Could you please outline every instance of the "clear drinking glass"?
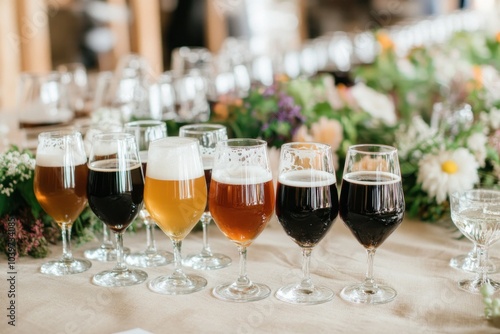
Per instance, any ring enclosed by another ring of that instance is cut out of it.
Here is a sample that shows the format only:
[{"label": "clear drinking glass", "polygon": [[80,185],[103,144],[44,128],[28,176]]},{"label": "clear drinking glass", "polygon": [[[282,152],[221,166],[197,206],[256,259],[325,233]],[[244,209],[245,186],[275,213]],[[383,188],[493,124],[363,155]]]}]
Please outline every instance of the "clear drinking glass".
[{"label": "clear drinking glass", "polygon": [[247,249],[264,229],[274,213],[275,199],[274,186],[267,153],[267,142],[257,139],[230,139],[218,143],[216,147],[209,197],[209,207],[215,222],[224,235],[237,245],[240,256],[240,262],[239,275],[235,282],[217,286],[213,290],[214,296],[222,300],[238,302],[246,302],[264,299],[270,295],[271,289],[266,285],[252,282],[247,276],[246,267],[246,259]]},{"label": "clear drinking glass", "polygon": [[34,176],[34,188],[35,196],[46,213],[50,215],[62,229],[63,254],[60,260],[51,261],[42,265],[41,273],[59,276],[84,272],[92,266],[88,260],[73,258],[70,245],[72,224],[76,220],[87,204],[87,194],[86,190],[88,170],[86,164],[87,160],[81,135],[79,132],[71,131],[42,132],[38,137],[38,143]]},{"label": "clear drinking glass", "polygon": [[341,291],[340,295],[344,300],[356,303],[378,304],[388,302],[394,299],[397,294],[395,290],[388,286],[377,284],[373,276],[373,260],[376,250],[401,223],[404,215],[405,205],[397,150],[393,147],[382,145],[366,145],[356,145],[349,147],[346,158],[340,195],[339,208],[340,215],[342,219],[361,245],[365,247],[368,257],[368,266],[364,282],[347,286]]},{"label": "clear drinking glass", "polygon": [[[111,229],[102,221],[102,240],[101,245],[96,248],[88,249],[84,251],[84,256],[88,259],[103,262],[109,262],[116,261],[116,247],[111,239]],[[122,125],[111,123],[100,123],[91,126],[87,131],[84,138],[84,144],[87,155],[89,155],[94,135],[101,133],[118,132],[122,132]],[[124,246],[124,254],[128,254],[130,250]]]},{"label": "clear drinking glass", "polygon": [[296,304],[317,304],[331,300],[335,293],[327,287],[314,285],[310,277],[309,267],[312,250],[323,238],[329,230],[338,214],[339,206],[336,179],[331,146],[317,143],[286,143],[281,148],[280,163],[276,199],[276,215],[287,235],[302,249],[303,259],[302,271],[303,275],[301,282],[289,284],[280,288],[275,295],[279,300]]},{"label": "clear drinking glass", "polygon": [[135,139],[131,134],[123,133],[103,133],[94,135],[88,163],[89,169],[88,185],[87,190],[89,205],[95,215],[107,225],[115,233],[117,252],[117,265],[111,270],[105,270],[94,275],[93,282],[97,285],[108,287],[127,286],[143,283],[147,278],[146,272],[137,269],[132,270],[128,268],[124,261],[123,246],[123,234],[138,215],[143,206],[144,180],[143,174]]},{"label": "clear drinking glass", "polygon": [[[167,265],[173,261],[173,253],[157,249],[154,237],[155,223],[144,206],[139,215],[143,222],[146,228],[146,250],[129,254],[126,258],[127,264],[142,267],[151,267]],[[150,120],[144,120],[126,123],[124,126],[124,132],[130,133],[135,137],[138,148],[144,174],[146,173],[148,158],[148,154],[149,144],[153,141],[167,136],[166,124],[162,121]]]},{"label": "clear drinking glass", "polygon": [[[207,192],[209,194],[215,148],[217,142],[228,139],[225,125],[201,123],[203,124],[191,124],[180,127],[179,134],[182,137],[190,137],[198,139],[201,150],[203,164],[205,177],[207,184]],[[208,226],[212,219],[207,201],[205,211],[201,218],[203,233],[203,245],[202,249],[199,253],[186,256],[183,261],[184,265],[195,269],[208,270],[218,269],[226,267],[231,264],[231,259],[226,255],[212,252],[208,240]]]},{"label": "clear drinking glass", "polygon": [[147,209],[157,224],[171,240],[173,244],[175,268],[174,272],[168,276],[160,276],[152,280],[149,284],[151,290],[158,293],[173,295],[186,294],[198,291],[205,287],[207,282],[203,277],[185,274],[182,269],[181,243],[200,219],[206,207],[207,189],[199,147],[198,140],[193,138],[173,137],[167,137],[150,142],[148,154],[148,167],[146,173],[146,180],[144,196]]},{"label": "clear drinking glass", "polygon": [[473,242],[477,250],[478,260],[476,275],[475,279],[466,279],[458,282],[458,286],[463,290],[474,293],[480,293],[481,288],[487,284],[491,285],[495,291],[500,289],[500,282],[495,281],[488,276],[488,252],[489,246],[500,240],[500,190],[488,189],[473,189],[452,194],[450,198],[451,216],[454,223],[464,236]]}]

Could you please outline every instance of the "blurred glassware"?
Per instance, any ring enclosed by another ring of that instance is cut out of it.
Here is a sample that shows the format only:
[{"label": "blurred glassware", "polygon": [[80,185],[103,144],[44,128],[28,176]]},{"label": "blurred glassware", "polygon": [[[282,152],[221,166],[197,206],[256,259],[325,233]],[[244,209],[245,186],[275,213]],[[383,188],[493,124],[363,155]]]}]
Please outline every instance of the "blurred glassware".
[{"label": "blurred glassware", "polygon": [[179,72],[186,72],[193,69],[197,69],[201,70],[210,62],[212,58],[212,54],[207,48],[201,47],[190,47],[184,46],[175,49],[172,51],[171,60],[171,70]]},{"label": "blurred glassware", "polygon": [[68,63],[57,66],[57,71],[61,74],[62,82],[66,88],[69,108],[74,112],[76,117],[82,117],[87,116],[90,111],[90,97],[88,87],[88,80],[86,68],[82,63]]},{"label": "blurred glassware", "polygon": [[74,117],[74,112],[68,108],[67,93],[65,87],[62,83],[61,74],[56,72],[51,72],[43,74],[25,72],[20,74],[17,102],[17,107],[19,111],[19,119],[20,127],[29,127],[49,125],[53,125],[70,122]]},{"label": "blurred glassware", "polygon": [[207,86],[205,78],[202,75],[200,70],[192,69],[185,73],[174,71],[166,71],[160,77],[158,83],[160,95],[160,118],[163,120],[174,120],[177,122],[204,122],[208,120],[210,113],[206,95],[207,93]]},{"label": "blurred glassware", "polygon": [[352,41],[347,33],[342,31],[337,31],[331,35],[328,49],[329,51],[329,56],[336,69],[340,71],[345,72],[350,71],[352,63],[353,47]]},{"label": "blurred glassware", "polygon": [[159,120],[162,116],[160,93],[159,87],[149,63],[141,56],[134,54],[129,54],[120,58],[112,79],[106,100],[111,107],[117,108],[121,111],[123,122],[140,119],[154,119]]},{"label": "blurred glassware", "polygon": [[456,136],[463,130],[469,129],[473,122],[474,118],[471,105],[464,103],[456,104],[452,102],[438,102],[433,105],[433,108],[431,118],[431,128],[437,131],[439,131],[446,135]]}]

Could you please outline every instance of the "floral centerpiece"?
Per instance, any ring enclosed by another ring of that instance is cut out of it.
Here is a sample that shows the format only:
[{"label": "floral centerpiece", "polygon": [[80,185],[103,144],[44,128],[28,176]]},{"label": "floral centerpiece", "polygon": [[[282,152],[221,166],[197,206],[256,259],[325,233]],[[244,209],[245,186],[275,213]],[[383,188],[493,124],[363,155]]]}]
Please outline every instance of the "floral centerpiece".
[{"label": "floral centerpiece", "polygon": [[[60,230],[49,216],[43,210],[36,199],[33,188],[35,161],[32,153],[28,150],[21,150],[14,146],[0,155],[0,250],[8,254],[7,246],[13,244],[12,237],[15,245],[16,256],[29,256],[40,258],[48,255],[50,243],[56,243],[60,237]],[[74,232],[72,236],[79,243],[93,239],[92,229],[95,221],[89,209],[85,209],[73,225]]]}]

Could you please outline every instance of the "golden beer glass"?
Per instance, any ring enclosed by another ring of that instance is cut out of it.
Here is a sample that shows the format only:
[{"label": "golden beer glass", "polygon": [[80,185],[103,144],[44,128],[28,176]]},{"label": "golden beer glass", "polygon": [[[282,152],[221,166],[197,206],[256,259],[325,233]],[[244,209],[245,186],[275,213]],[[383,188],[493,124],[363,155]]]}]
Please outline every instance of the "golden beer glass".
[{"label": "golden beer glass", "polygon": [[149,146],[144,197],[146,207],[149,213],[156,223],[173,242],[175,270],[170,276],[160,276],[152,280],[149,284],[151,290],[158,293],[174,295],[192,293],[200,290],[206,286],[207,282],[203,277],[185,274],[182,269],[181,243],[200,219],[205,209],[207,198],[207,189],[201,156],[197,139],[180,137],[167,137],[151,142]]},{"label": "golden beer glass", "polygon": [[84,259],[75,259],[72,254],[70,244],[72,224],[79,216],[87,204],[87,179],[88,175],[87,160],[81,134],[75,131],[63,131],[43,132],[38,137],[38,143],[36,155],[36,163],[34,175],[34,190],[36,198],[46,213],[51,216],[61,229],[63,248],[62,259],[50,261],[42,265],[41,272],[45,274],[59,276],[80,273],[88,270],[91,266],[91,262]]}]

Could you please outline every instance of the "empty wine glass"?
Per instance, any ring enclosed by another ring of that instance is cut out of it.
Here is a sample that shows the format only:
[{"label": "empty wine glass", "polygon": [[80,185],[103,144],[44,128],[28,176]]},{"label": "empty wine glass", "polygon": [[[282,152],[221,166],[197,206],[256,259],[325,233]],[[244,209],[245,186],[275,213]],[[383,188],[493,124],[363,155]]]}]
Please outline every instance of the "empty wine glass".
[{"label": "empty wine glass", "polygon": [[148,165],[146,173],[145,195],[145,202],[148,211],[162,231],[171,239],[174,250],[175,271],[169,276],[160,276],[152,280],[149,284],[149,288],[154,292],[173,295],[186,294],[198,291],[205,287],[207,282],[204,278],[196,275],[186,275],[182,269],[181,243],[200,219],[206,207],[207,193],[207,188],[203,170],[203,165],[197,139],[180,137],[167,137],[150,142],[148,153]]},{"label": "empty wine glass", "polygon": [[473,242],[477,250],[478,261],[476,275],[475,279],[465,279],[458,282],[458,286],[463,290],[474,293],[480,293],[481,288],[488,283],[495,291],[500,289],[500,282],[495,281],[488,276],[488,252],[489,246],[500,240],[500,191],[492,189],[473,189],[455,193],[450,196],[451,216],[454,223],[464,236]]},{"label": "empty wine glass", "polygon": [[75,113],[75,116],[79,117],[88,116],[89,112],[89,89],[87,72],[85,66],[81,63],[66,63],[58,66],[57,71],[61,74],[62,82],[66,87],[69,108]]},{"label": "empty wine glass", "polygon": [[303,257],[303,277],[300,282],[289,284],[280,288],[276,293],[276,297],[283,301],[296,304],[317,304],[331,300],[335,294],[332,290],[323,286],[316,286],[311,280],[309,270],[310,259],[312,250],[323,238],[329,230],[338,214],[338,195],[332,150],[329,145],[314,143],[286,143],[281,148],[280,163],[276,199],[276,214],[280,223],[290,238],[302,249]]},{"label": "empty wine glass", "polygon": [[42,273],[57,276],[80,273],[90,269],[91,263],[87,260],[73,258],[70,245],[72,224],[79,216],[87,204],[87,194],[86,190],[88,169],[86,164],[87,160],[81,135],[79,132],[71,131],[42,132],[38,137],[38,143],[34,175],[34,192],[37,199],[44,211],[51,216],[60,227],[62,232],[63,254],[61,259],[43,264],[41,268]]},{"label": "empty wine glass", "polygon": [[361,245],[365,247],[368,257],[368,266],[364,282],[347,286],[341,291],[340,295],[344,300],[356,303],[378,304],[389,302],[395,298],[397,294],[393,288],[376,283],[373,277],[373,260],[376,250],[401,223],[404,215],[405,206],[401,176],[397,151],[394,147],[382,145],[368,145],[356,145],[349,147],[346,157],[340,195],[339,208],[340,215],[343,221]]},{"label": "empty wine glass", "polygon": [[261,139],[231,139],[219,142],[216,147],[209,197],[209,207],[215,222],[224,235],[237,245],[240,256],[240,262],[239,275],[235,282],[223,284],[215,287],[212,292],[215,297],[225,301],[244,302],[259,300],[269,297],[271,290],[267,285],[252,282],[247,276],[246,267],[246,257],[247,249],[261,233],[273,215],[275,203],[275,196],[272,175],[267,154],[267,143]]},{"label": "empty wine glass", "polygon": [[[205,177],[207,184],[207,191],[209,194],[215,148],[217,142],[228,139],[225,125],[213,124],[205,124],[191,124],[180,127],[179,134],[182,137],[190,137],[198,139],[201,150]],[[206,207],[201,219],[203,232],[203,245],[202,249],[199,253],[186,256],[183,262],[184,265],[196,269],[207,270],[218,269],[226,267],[231,264],[231,259],[226,255],[212,252],[208,240],[208,226],[212,219],[207,201]]]},{"label": "empty wine glass", "polygon": [[131,134],[123,133],[104,133],[94,135],[88,163],[89,173],[87,190],[89,206],[97,217],[109,226],[115,235],[117,252],[116,251],[117,263],[113,269],[100,272],[93,276],[93,282],[97,285],[106,287],[129,286],[144,282],[147,278],[147,273],[136,269],[130,270],[124,262],[123,247],[123,234],[138,215],[143,206],[144,178],[135,139]]},{"label": "empty wine glass", "polygon": [[[166,265],[173,261],[173,254],[166,251],[157,249],[154,236],[155,222],[144,206],[140,212],[140,216],[146,228],[146,248],[144,251],[132,253],[127,256],[126,260],[127,264],[142,267],[152,267]],[[124,132],[131,133],[135,138],[137,143],[143,170],[146,173],[148,158],[148,152],[149,144],[153,141],[167,136],[166,124],[162,121],[150,120],[144,120],[126,123],[124,126]]]}]

